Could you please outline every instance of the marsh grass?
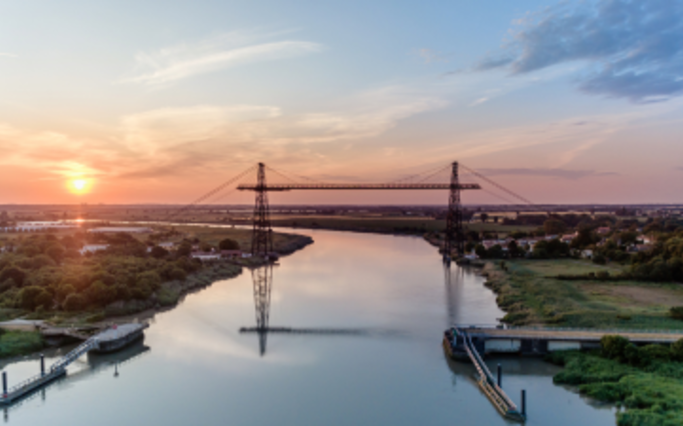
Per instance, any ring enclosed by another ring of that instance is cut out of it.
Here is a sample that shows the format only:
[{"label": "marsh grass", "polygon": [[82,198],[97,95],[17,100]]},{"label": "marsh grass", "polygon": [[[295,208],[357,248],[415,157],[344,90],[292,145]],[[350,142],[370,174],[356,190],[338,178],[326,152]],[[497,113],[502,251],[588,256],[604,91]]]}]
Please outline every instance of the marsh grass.
[{"label": "marsh grass", "polygon": [[649,329],[683,329],[683,322],[671,317],[669,304],[680,300],[683,306],[683,286],[676,284],[624,281],[574,280],[561,280],[553,277],[562,274],[583,274],[605,270],[599,265],[568,259],[553,260],[530,260],[506,261],[506,271],[494,262],[488,262],[483,272],[488,278],[486,285],[496,292],[498,305],[507,313],[503,321],[512,325],[554,325],[566,327]]},{"label": "marsh grass", "polygon": [[5,331],[0,334],[0,357],[4,358],[29,354],[38,351],[44,347],[44,343],[42,335],[38,332],[34,331],[29,332],[25,331]]}]

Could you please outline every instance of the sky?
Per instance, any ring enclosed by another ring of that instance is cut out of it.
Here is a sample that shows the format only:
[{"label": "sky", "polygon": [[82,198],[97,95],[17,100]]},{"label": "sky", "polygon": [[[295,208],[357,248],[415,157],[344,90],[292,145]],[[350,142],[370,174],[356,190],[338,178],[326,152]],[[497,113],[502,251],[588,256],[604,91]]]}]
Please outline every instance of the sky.
[{"label": "sky", "polygon": [[[104,203],[188,203],[260,161],[277,170],[321,182],[390,182],[445,166],[455,160],[536,203],[683,203],[683,3],[679,0],[641,0],[543,1],[539,0],[345,1],[151,1],[3,0],[0,9],[0,204]],[[447,195],[440,192],[295,192],[271,195],[272,203],[446,203]],[[486,191],[467,191],[464,203],[504,203],[515,200],[483,182]],[[232,192],[210,200],[223,203],[251,203],[254,194]],[[464,174],[461,180],[476,182],[475,176]]]}]

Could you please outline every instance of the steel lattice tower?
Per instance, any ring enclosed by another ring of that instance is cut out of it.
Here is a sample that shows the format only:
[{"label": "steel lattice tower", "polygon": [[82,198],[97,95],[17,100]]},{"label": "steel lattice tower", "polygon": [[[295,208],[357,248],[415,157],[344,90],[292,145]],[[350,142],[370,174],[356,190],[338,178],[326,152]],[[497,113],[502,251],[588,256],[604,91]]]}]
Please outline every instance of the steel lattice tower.
[{"label": "steel lattice tower", "polygon": [[263,356],[266,351],[267,336],[269,323],[269,315],[272,278],[272,265],[269,264],[252,270],[252,274],[257,330],[259,337],[259,341],[260,355]]},{"label": "steel lattice tower", "polygon": [[261,255],[266,258],[273,250],[272,237],[272,231],[269,216],[269,210],[265,172],[265,165],[259,162],[258,167],[257,184],[255,188],[256,197],[253,220],[252,247],[252,256]]},{"label": "steel lattice tower", "polygon": [[458,163],[454,162],[452,165],[448,211],[444,247],[444,258],[451,256],[453,250],[456,249],[458,257],[464,255],[464,235],[462,223],[462,210],[460,196],[460,187],[458,169]]}]

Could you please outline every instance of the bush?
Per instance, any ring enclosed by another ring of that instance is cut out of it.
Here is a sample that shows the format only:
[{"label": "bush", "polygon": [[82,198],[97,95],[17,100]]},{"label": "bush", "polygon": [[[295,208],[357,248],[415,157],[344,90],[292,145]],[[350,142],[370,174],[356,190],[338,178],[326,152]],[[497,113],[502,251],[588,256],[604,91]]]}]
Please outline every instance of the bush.
[{"label": "bush", "polygon": [[602,355],[608,359],[621,360],[625,360],[625,352],[626,348],[631,344],[626,338],[620,336],[614,335],[606,335],[601,338]]},{"label": "bush", "polygon": [[43,348],[43,340],[42,335],[38,332],[7,331],[0,336],[0,357],[6,357],[23,355],[38,351]]},{"label": "bush", "polygon": [[3,282],[11,278],[18,286],[22,286],[26,277],[26,273],[15,267],[11,266],[4,269],[0,273],[0,282]]},{"label": "bush", "polygon": [[43,290],[35,297],[34,302],[37,310],[41,308],[48,310],[52,308],[53,302],[53,296],[47,291]]},{"label": "bush", "polygon": [[158,259],[165,258],[169,253],[167,250],[162,247],[156,246],[154,246],[151,251],[151,256]]},{"label": "bush", "polygon": [[679,340],[673,343],[670,348],[671,356],[674,360],[676,360],[680,362],[683,361],[683,339],[679,339]]},{"label": "bush", "polygon": [[231,239],[227,238],[219,242],[219,249],[222,250],[239,250],[240,248],[239,243]]},{"label": "bush", "polygon": [[73,312],[80,310],[84,307],[85,303],[84,299],[81,295],[77,294],[71,294],[66,297],[63,305],[65,310]]},{"label": "bush", "polygon": [[26,310],[33,311],[37,307],[36,300],[39,294],[44,291],[41,287],[35,286],[30,286],[22,289],[19,293],[19,304],[21,308]]},{"label": "bush", "polygon": [[610,279],[610,275],[609,272],[605,271],[598,271],[596,274],[596,278],[599,280],[604,280],[602,281],[608,280]]},{"label": "bush", "polygon": [[606,264],[606,259],[603,255],[598,253],[593,256],[593,263],[604,265]]},{"label": "bush", "polygon": [[154,271],[148,271],[142,273],[138,275],[136,285],[139,287],[147,287],[153,292],[159,289],[161,285],[161,279],[158,273]]},{"label": "bush", "polygon": [[677,306],[679,307],[674,307],[670,308],[669,313],[672,318],[679,320],[683,320],[683,306]]}]

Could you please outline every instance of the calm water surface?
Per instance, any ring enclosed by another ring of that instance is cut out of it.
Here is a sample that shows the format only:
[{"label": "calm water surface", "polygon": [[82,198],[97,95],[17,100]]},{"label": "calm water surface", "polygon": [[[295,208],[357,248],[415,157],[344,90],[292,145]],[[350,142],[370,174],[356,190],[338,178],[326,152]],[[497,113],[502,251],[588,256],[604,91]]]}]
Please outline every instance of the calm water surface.
[{"label": "calm water surface", "polygon": [[[115,355],[83,357],[69,368],[68,376],[4,412],[4,422],[14,425],[229,425],[504,425],[511,424],[500,417],[475,384],[473,366],[447,360],[441,348],[442,333],[449,323],[494,324],[503,314],[495,305],[495,298],[475,272],[455,267],[447,274],[435,250],[419,238],[307,230],[316,243],[284,259],[273,269],[270,314],[270,327],[363,329],[360,335],[290,334],[269,334],[262,355],[258,335],[239,333],[239,328],[257,325],[252,275],[248,270],[236,279],[221,281],[190,295],[175,309],[155,316],[143,342]],[[503,387],[514,400],[519,400],[520,389],[527,389],[529,425],[615,425],[613,409],[590,404],[572,390],[553,385],[552,378],[558,368],[534,359],[506,358],[489,360],[491,367],[501,361],[505,373]],[[38,372],[38,361],[34,358],[6,364],[10,385]],[[54,351],[47,354],[54,359],[59,353]]]}]

